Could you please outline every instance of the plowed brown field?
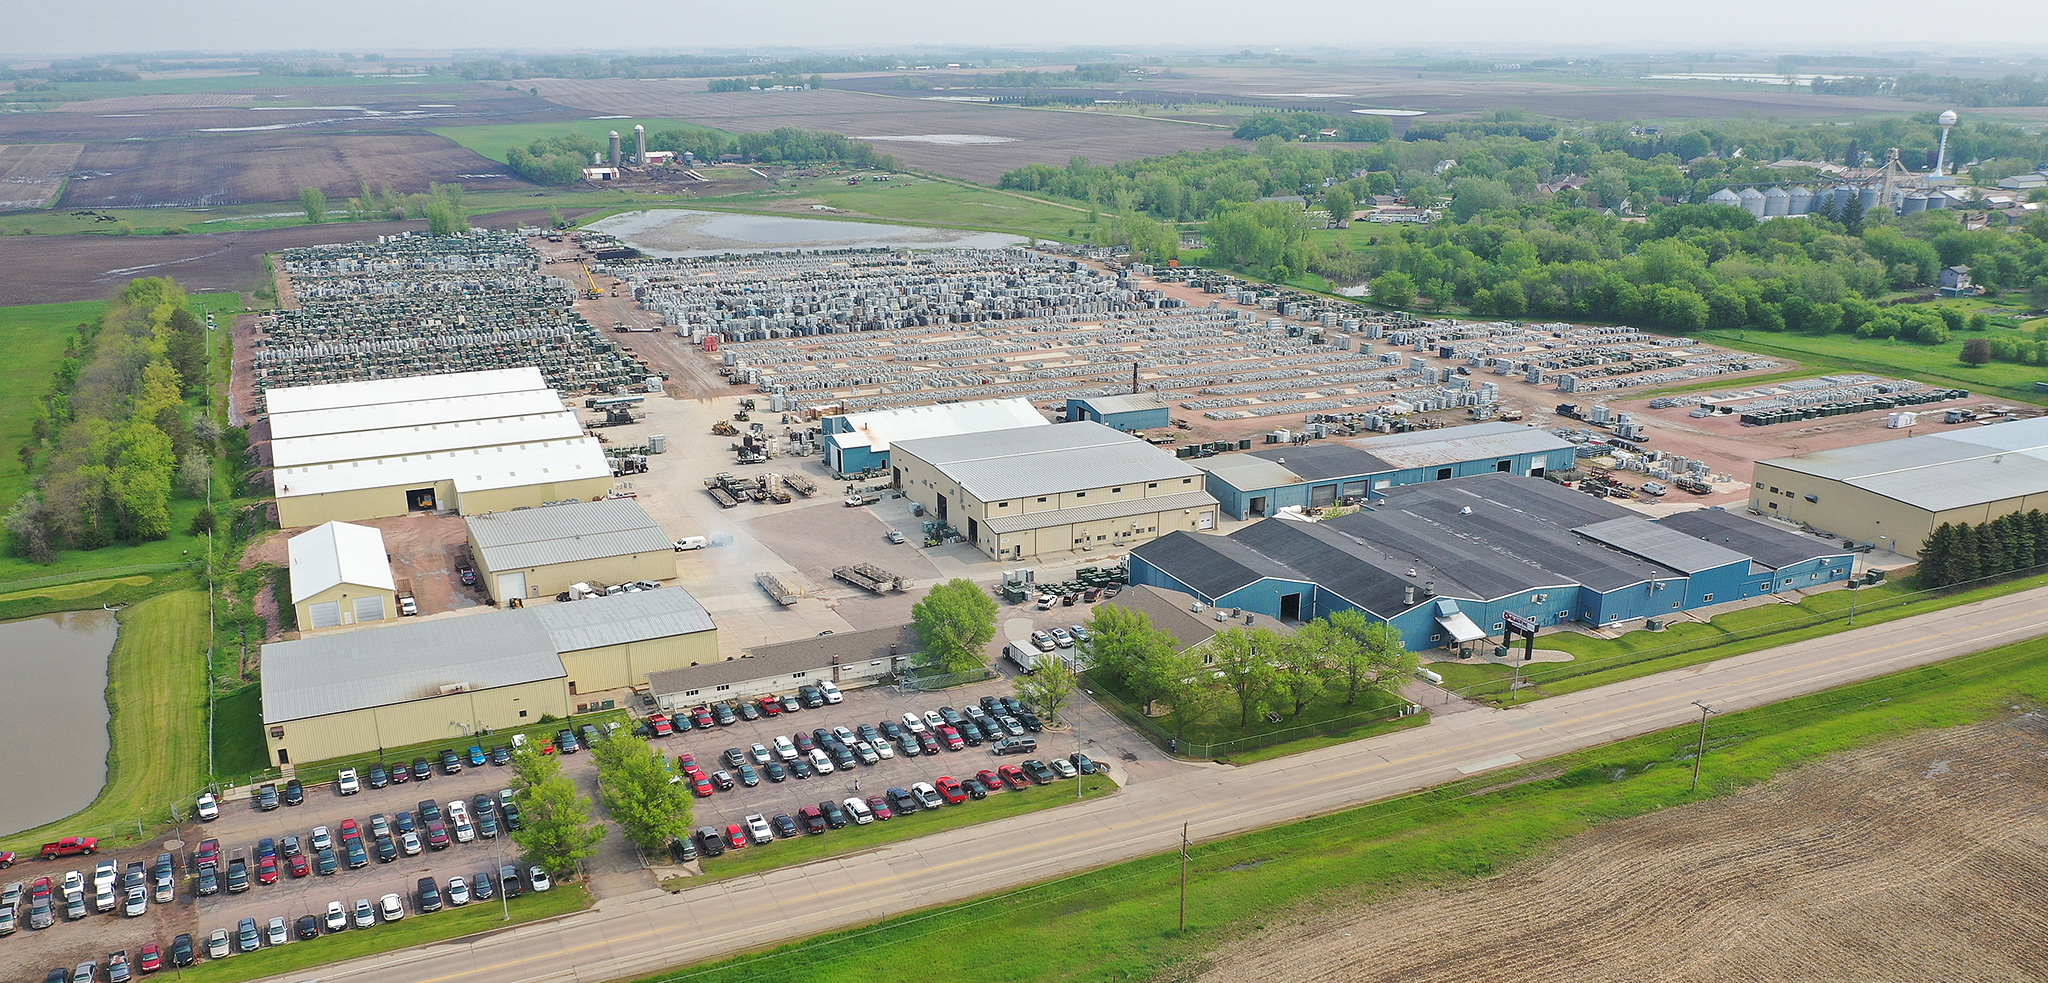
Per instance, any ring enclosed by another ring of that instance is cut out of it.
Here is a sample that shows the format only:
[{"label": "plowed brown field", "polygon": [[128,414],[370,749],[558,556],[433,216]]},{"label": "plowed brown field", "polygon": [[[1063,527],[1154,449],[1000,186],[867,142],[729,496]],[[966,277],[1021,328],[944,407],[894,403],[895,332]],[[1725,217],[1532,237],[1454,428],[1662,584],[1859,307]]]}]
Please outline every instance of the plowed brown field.
[{"label": "plowed brown field", "polygon": [[1577,838],[1553,856],[1465,889],[1430,892],[1350,912],[1312,913],[1214,955],[1203,983],[1396,980],[1417,983],[1505,980],[1566,983],[1805,981],[2041,981],[2048,972],[2048,718],[2036,713],[2008,722],[1931,732],[1826,759],[1735,797],[1611,824]]},{"label": "plowed brown field", "polygon": [[83,149],[81,144],[0,145],[0,211],[39,209],[54,197]]}]

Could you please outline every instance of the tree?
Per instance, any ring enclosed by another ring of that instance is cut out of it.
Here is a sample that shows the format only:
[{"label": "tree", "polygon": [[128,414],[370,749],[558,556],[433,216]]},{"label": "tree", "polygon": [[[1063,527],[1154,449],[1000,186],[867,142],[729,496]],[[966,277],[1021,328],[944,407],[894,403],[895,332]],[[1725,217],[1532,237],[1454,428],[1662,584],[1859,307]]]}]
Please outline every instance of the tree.
[{"label": "tree", "polygon": [[299,192],[299,201],[309,224],[320,224],[325,222],[327,217],[327,203],[324,193],[317,187],[305,187]]},{"label": "tree", "polygon": [[957,578],[932,588],[912,609],[912,620],[928,665],[934,665],[947,672],[966,671],[986,665],[985,648],[994,637],[998,608],[988,593],[971,581]]},{"label": "tree", "polygon": [[1990,342],[1983,338],[1971,338],[1964,341],[1961,352],[1961,360],[1968,365],[1979,366],[1989,363],[1992,358]]},{"label": "tree", "polygon": [[1399,308],[1405,307],[1412,303],[1416,295],[1416,283],[1406,272],[1392,271],[1373,279],[1370,284],[1370,295],[1374,301],[1384,306]]},{"label": "tree", "polygon": [[1153,664],[1156,677],[1152,685],[1160,701],[1167,705],[1166,724],[1176,741],[1184,739],[1188,728],[1211,714],[1224,695],[1224,690],[1216,684],[1214,669],[1206,664],[1194,648],[1186,651],[1169,655]]},{"label": "tree", "polygon": [[1245,629],[1239,625],[1220,632],[1208,641],[1205,652],[1214,659],[1214,670],[1219,673],[1224,684],[1235,696],[1240,716],[1239,730],[1247,730],[1251,716],[1262,707],[1276,680],[1275,660],[1286,647],[1277,634],[1266,628]]},{"label": "tree", "polygon": [[1928,586],[1937,587],[1946,585],[1948,572],[1956,542],[1955,526],[1951,523],[1944,523],[1933,530],[1919,552],[1919,567],[1921,578]]},{"label": "tree", "polygon": [[1061,658],[1041,659],[1038,670],[1018,681],[1017,689],[1024,702],[1035,707],[1048,724],[1058,723],[1062,709],[1069,702],[1077,684],[1077,677]]},{"label": "tree", "polygon": [[1343,682],[1346,688],[1346,705],[1355,704],[1359,693],[1367,688],[1397,686],[1414,678],[1420,665],[1419,657],[1407,651],[1399,630],[1388,624],[1371,620],[1355,609],[1332,613],[1328,618],[1305,627],[1312,628],[1316,624],[1327,624],[1331,632],[1342,637],[1345,643],[1325,657],[1325,661]]},{"label": "tree", "polygon": [[664,848],[670,840],[687,836],[691,826],[692,796],[665,765],[660,751],[653,749],[645,739],[629,734],[619,734],[595,744],[590,749],[597,763],[601,799],[613,822],[644,852]]},{"label": "tree", "polygon": [[512,786],[520,804],[523,828],[510,833],[528,861],[559,877],[571,873],[581,861],[595,854],[597,845],[604,837],[608,828],[591,820],[589,800],[580,794],[570,779],[562,774],[556,757],[542,755],[529,743],[514,751]]},{"label": "tree", "polygon": [[1149,615],[1115,604],[1106,603],[1097,607],[1087,626],[1092,636],[1092,656],[1096,671],[1149,702],[1146,688],[1151,679],[1153,666],[1162,659],[1172,656],[1178,646],[1175,637],[1154,627]]},{"label": "tree", "polygon": [[549,208],[550,228],[557,229],[565,228],[568,224],[558,206],[551,205]]},{"label": "tree", "polygon": [[1349,225],[1357,208],[1357,202],[1352,192],[1341,184],[1328,190],[1325,195],[1325,206],[1333,222],[1341,227]]},{"label": "tree", "polygon": [[1299,632],[1291,636],[1279,638],[1281,663],[1276,669],[1277,690],[1285,695],[1293,705],[1292,716],[1299,717],[1306,706],[1324,692],[1326,685],[1326,669],[1323,662],[1323,653],[1305,633]]}]

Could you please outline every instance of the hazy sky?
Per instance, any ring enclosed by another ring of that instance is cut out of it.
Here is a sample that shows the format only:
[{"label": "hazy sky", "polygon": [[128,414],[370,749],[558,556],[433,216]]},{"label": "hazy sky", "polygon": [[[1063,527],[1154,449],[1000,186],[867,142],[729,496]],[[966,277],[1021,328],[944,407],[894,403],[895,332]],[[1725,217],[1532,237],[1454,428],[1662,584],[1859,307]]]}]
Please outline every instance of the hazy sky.
[{"label": "hazy sky", "polygon": [[1999,5],[1996,17],[1947,15],[1894,0],[1818,0],[1795,8],[1754,0],[1682,5],[1654,0],[1573,0],[1563,3],[1475,0],[1387,3],[1370,0],[1183,0],[1173,3],[1038,0],[966,3],[937,0],[592,3],[531,0],[367,0],[346,3],[285,0],[90,0],[82,5],[42,0],[11,0],[0,50],[20,54],[65,54],[192,49],[218,52],[275,50],[632,49],[772,46],[853,47],[875,52],[960,44],[1025,47],[1187,45],[1221,48],[1354,46],[1371,52],[1422,47],[1588,48],[1619,45],[1654,51],[1696,50],[1716,45],[1763,51],[1777,44],[1798,51],[1905,48],[1965,50],[2048,45],[2048,2]]}]

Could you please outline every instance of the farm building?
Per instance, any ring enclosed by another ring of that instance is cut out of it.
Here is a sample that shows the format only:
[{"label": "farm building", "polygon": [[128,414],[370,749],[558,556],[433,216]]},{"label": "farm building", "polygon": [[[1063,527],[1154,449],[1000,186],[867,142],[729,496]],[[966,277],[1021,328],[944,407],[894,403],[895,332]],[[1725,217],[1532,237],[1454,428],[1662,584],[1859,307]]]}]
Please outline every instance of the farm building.
[{"label": "farm building", "polygon": [[1207,473],[1206,487],[1227,514],[1240,520],[1272,515],[1289,506],[1322,507],[1347,499],[1364,502],[1398,486],[1489,473],[1541,476],[1548,470],[1568,470],[1575,461],[1574,445],[1540,428],[1505,422],[1488,423],[1329,442],[1273,447],[1203,460],[1195,465]]},{"label": "farm building", "polygon": [[470,553],[485,589],[496,599],[553,597],[579,581],[605,586],[643,580],[664,581],[677,577],[674,543],[635,499],[608,499],[469,516],[466,520]]},{"label": "farm building", "polygon": [[261,706],[270,763],[305,763],[426,742],[469,740],[483,732],[570,714],[577,695],[638,685],[652,672],[717,658],[716,630],[707,613],[686,591],[672,588],[551,605],[413,620],[391,626],[264,645]]},{"label": "farm building", "polygon": [[291,592],[298,625],[309,630],[381,621],[398,616],[394,579],[380,529],[339,522],[329,522],[287,540]]},{"label": "farm building", "polygon": [[2010,513],[2048,509],[2048,417],[1981,426],[1968,426],[1927,435],[1826,450],[1757,462],[1749,507],[1763,514],[1907,555],[1916,555],[1935,527],[1945,523],[1980,524]]},{"label": "farm building", "polygon": [[717,661],[715,651],[710,660],[651,674],[648,683],[658,706],[669,712],[712,702],[794,692],[799,686],[826,679],[845,689],[871,685],[907,666],[921,647],[917,634],[909,624],[801,639],[751,648],[738,658]]},{"label": "farm building", "polygon": [[824,417],[821,425],[828,469],[843,474],[888,468],[893,441],[1050,425],[1043,415],[1025,398],[1010,398],[868,411]]},{"label": "farm building", "polygon": [[1121,549],[1178,530],[1211,529],[1216,523],[1216,500],[1201,488],[1202,472],[1142,440],[1092,421],[898,442],[892,467],[895,487],[939,521],[953,527],[990,557],[1006,559],[1084,549]]},{"label": "farm building", "polygon": [[580,422],[545,385],[538,369],[530,367],[274,389],[266,393],[271,439],[266,453],[272,464],[281,524],[286,528],[422,512],[478,513],[602,496],[612,489],[611,469],[595,439],[584,436]]},{"label": "farm building", "polygon": [[1607,627],[1669,616],[1676,612],[1789,590],[1848,582],[1853,554],[1826,540],[1766,526],[1703,538],[1550,482],[1494,473],[1405,487],[1371,509],[1323,522],[1266,520],[1224,537],[1176,533],[1130,552],[1131,581],[1188,593],[1200,601],[1294,622],[1352,608],[1399,628],[1410,650],[1462,646],[1499,632],[1506,612],[1546,625],[1577,623]]},{"label": "farm building", "polygon": [[1170,426],[1169,408],[1163,397],[1155,392],[1086,397],[1068,397],[1066,415],[1068,422],[1093,421],[1118,430],[1130,432]]}]

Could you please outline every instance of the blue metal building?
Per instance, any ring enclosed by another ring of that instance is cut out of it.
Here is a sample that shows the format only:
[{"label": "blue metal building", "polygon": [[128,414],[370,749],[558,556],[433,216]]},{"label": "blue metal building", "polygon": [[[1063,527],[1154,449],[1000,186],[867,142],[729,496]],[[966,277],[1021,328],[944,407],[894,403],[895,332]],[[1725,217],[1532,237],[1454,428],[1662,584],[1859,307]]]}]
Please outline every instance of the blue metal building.
[{"label": "blue metal building", "polygon": [[1022,398],[1001,399],[883,409],[827,416],[820,422],[827,467],[837,474],[849,474],[889,467],[892,443],[919,438],[1051,425],[1049,421],[1027,400]]},{"label": "blue metal building", "polygon": [[1489,423],[1337,441],[1270,447],[1198,461],[1195,465],[1208,473],[1207,488],[1231,517],[1242,519],[1273,515],[1288,506],[1323,507],[1345,500],[1366,501],[1402,485],[1495,473],[1541,477],[1546,471],[1571,469],[1576,458],[1576,446],[1540,428],[1505,422]]},{"label": "blue metal building", "polygon": [[1225,537],[1177,532],[1131,551],[1130,581],[1182,591],[1217,606],[1240,608],[1289,621],[1308,620],[1351,608],[1397,627],[1411,651],[1465,645],[1498,634],[1509,612],[1545,625],[1578,624],[1613,626],[1784,590],[1848,582],[1854,558],[1831,542],[1711,510],[1663,522],[1543,480],[1498,473],[1422,484],[1400,491],[1373,508],[1322,523],[1267,519]]},{"label": "blue metal building", "polygon": [[1065,417],[1068,422],[1094,421],[1127,433],[1170,426],[1169,406],[1157,392],[1085,397],[1068,397]]}]

